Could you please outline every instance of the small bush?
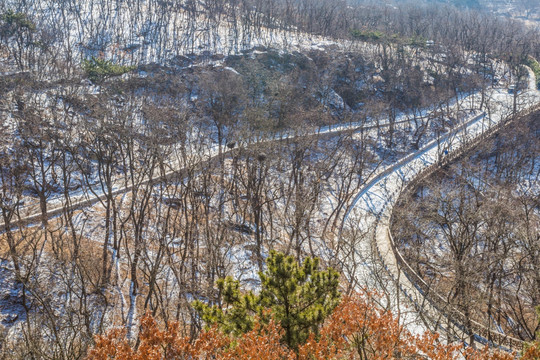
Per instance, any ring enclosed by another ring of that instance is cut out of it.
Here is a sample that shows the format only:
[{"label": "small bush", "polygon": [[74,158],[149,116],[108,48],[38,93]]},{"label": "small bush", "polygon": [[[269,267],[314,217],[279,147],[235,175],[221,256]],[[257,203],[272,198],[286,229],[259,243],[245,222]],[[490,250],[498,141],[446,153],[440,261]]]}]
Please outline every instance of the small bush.
[{"label": "small bush", "polygon": [[89,59],[84,59],[82,64],[83,68],[86,73],[88,78],[94,83],[99,83],[110,77],[119,76],[134,70],[137,66],[128,66],[116,64],[109,60],[102,59],[100,58],[92,57]]},{"label": "small bush", "polygon": [[381,40],[386,37],[384,33],[379,31],[351,29],[351,36],[355,39],[361,40],[364,41],[371,41],[376,42]]},{"label": "small bush", "polygon": [[7,10],[6,12],[0,15],[0,21],[5,24],[3,25],[8,28],[6,29],[8,33],[14,32],[16,28],[17,29],[26,30],[33,32],[36,30],[36,26],[34,22],[28,18],[26,14],[19,12],[15,12],[12,10]]},{"label": "small bush", "polygon": [[536,77],[537,84],[537,88],[540,88],[540,64],[534,57],[530,56],[528,56],[524,63],[526,65],[530,67],[534,73]]}]

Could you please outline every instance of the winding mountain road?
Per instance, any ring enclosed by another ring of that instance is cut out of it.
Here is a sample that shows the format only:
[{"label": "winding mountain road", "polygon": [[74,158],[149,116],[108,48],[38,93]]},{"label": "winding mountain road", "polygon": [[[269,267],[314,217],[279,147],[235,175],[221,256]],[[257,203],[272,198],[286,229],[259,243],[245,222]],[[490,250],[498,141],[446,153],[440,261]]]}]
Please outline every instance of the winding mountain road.
[{"label": "winding mountain road", "polygon": [[[345,216],[344,225],[352,228],[357,227],[371,233],[372,241],[365,242],[356,249],[357,255],[365,259],[363,267],[356,269],[354,273],[348,274],[353,279],[363,279],[368,286],[388,292],[392,288],[395,301],[393,305],[395,311],[402,312],[394,307],[405,301],[415,310],[404,315],[403,321],[414,331],[449,315],[444,313],[438,303],[433,301],[437,295],[426,298],[427,288],[418,283],[419,279],[412,276],[412,269],[403,269],[406,263],[394,247],[389,225],[393,208],[400,194],[407,185],[426,172],[437,167],[447,157],[455,156],[468,147],[482,140],[487,133],[491,132],[511,119],[515,119],[527,113],[538,109],[540,102],[540,93],[536,88],[534,74],[529,70],[529,89],[521,93],[517,111],[519,115],[509,114],[506,109],[513,107],[514,95],[503,89],[490,91],[489,97],[495,105],[478,115],[472,116],[459,126],[439,139],[432,141],[416,152],[411,154],[385,169],[381,170],[357,195],[351,208]],[[520,348],[522,342],[492,330],[485,329],[481,324],[473,322],[475,333],[466,332],[459,320],[459,314],[454,311],[455,318],[448,319],[446,331],[466,341],[470,339],[483,343],[490,343],[510,349]],[[388,277],[386,283],[373,281],[378,270],[377,265],[382,265]],[[422,321],[418,321],[418,312],[422,312]]]},{"label": "winding mountain road", "polygon": [[[344,125],[325,126],[315,131],[305,134],[280,134],[268,139],[258,139],[253,142],[242,144],[239,147],[246,149],[251,147],[260,146],[268,143],[288,141],[298,138],[303,138],[315,136],[333,136],[348,132],[358,132],[387,127],[391,124],[387,122],[379,122],[378,125],[368,124],[352,123]],[[91,206],[101,201],[105,201],[107,195],[96,185],[95,189],[83,191],[76,191],[72,192],[70,205],[72,209],[82,208]],[[24,204],[19,210],[23,215],[18,219],[13,220],[10,225],[14,227],[22,225],[26,226],[39,223],[42,219],[42,212],[38,211],[39,203]],[[205,149],[202,153],[195,154],[196,158],[192,165],[201,167],[207,164],[218,160],[220,156],[226,156],[234,151],[238,148],[230,148],[223,146],[220,152],[219,146],[216,145]],[[153,183],[157,183],[165,179],[181,174],[186,171],[185,167],[177,163],[170,163],[164,174],[157,174],[137,183],[137,186],[144,186]],[[61,214],[65,209],[65,199],[63,195],[47,198],[47,218],[50,219]],[[111,195],[115,197],[133,190],[133,185],[126,185],[124,179],[115,179],[113,186],[113,190]],[[410,119],[394,121],[394,126],[409,123]],[[0,228],[3,228],[4,222],[0,218]]]},{"label": "winding mountain road", "polygon": [[[479,141],[485,133],[508,120],[513,113],[514,96],[505,89],[490,89],[486,95],[485,109],[471,113],[470,117],[448,132],[393,164],[377,172],[358,193],[343,219],[344,228],[359,228],[371,232],[372,241],[362,242],[354,250],[364,261],[362,266],[354,268],[354,272],[345,275],[355,279],[358,283],[381,289],[381,283],[374,274],[377,270],[378,262],[382,263],[389,277],[395,284],[393,297],[399,302],[406,301],[416,310],[402,315],[407,318],[411,313],[414,318],[402,320],[415,328],[424,326],[417,321],[418,312],[424,312],[424,319],[440,317],[440,309],[426,301],[424,294],[419,287],[404,274],[394,248],[389,227],[392,210],[402,190],[418,176],[447,157],[457,153],[470,144]],[[313,133],[298,135],[285,135],[268,139],[261,139],[256,142],[242,145],[245,148],[271,142],[291,140],[298,137],[330,135],[336,135],[344,132],[366,130],[389,125],[385,124],[362,126],[358,124],[322,128]],[[535,75],[529,74],[529,88],[519,95],[518,111],[523,113],[536,108],[540,101],[540,94],[536,89]],[[88,191],[75,196],[71,203],[71,208],[83,208],[105,200],[106,195],[98,190],[93,192]],[[207,149],[205,153],[199,155],[201,165],[214,161],[235,149],[220,148],[214,146]],[[182,173],[184,169],[179,164],[171,166],[164,174],[149,177],[137,185],[150,185],[159,181]],[[42,216],[41,212],[33,212],[29,206],[25,215],[10,225],[15,226],[31,225],[40,221]],[[63,213],[65,206],[61,198],[51,199],[51,205],[47,212],[48,219]],[[112,195],[117,196],[132,190],[132,186],[117,181]],[[480,104],[480,94],[473,94],[462,101]],[[509,341],[509,347],[514,347],[513,342]],[[405,119],[396,124],[409,122]],[[344,263],[348,259],[341,259]]]}]

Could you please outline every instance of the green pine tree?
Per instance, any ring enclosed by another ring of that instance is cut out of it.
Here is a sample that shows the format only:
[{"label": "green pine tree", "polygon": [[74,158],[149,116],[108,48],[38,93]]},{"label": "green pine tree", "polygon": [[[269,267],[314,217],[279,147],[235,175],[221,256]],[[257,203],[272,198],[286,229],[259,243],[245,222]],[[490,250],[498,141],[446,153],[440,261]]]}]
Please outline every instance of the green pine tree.
[{"label": "green pine tree", "polygon": [[88,77],[93,83],[100,83],[107,79],[111,77],[118,76],[122,75],[136,69],[136,66],[129,66],[116,64],[109,60],[107,60],[100,58],[92,57],[89,59],[84,59],[82,62],[82,66]]},{"label": "green pine tree", "polygon": [[228,277],[217,282],[219,293],[219,305],[212,306],[200,301],[196,301],[192,304],[206,324],[217,324],[223,331],[237,335],[250,331],[253,327],[255,316],[259,316],[265,321],[269,321],[269,314],[264,311],[269,308],[271,316],[280,323],[285,332],[283,340],[289,347],[296,349],[298,345],[304,343],[311,332],[317,333],[319,327],[339,303],[340,295],[338,289],[339,274],[331,268],[324,270],[319,270],[319,258],[307,258],[301,265],[292,257],[272,250],[267,261],[267,269],[259,274],[261,282],[261,291],[257,296],[251,292],[241,293],[238,281]]}]

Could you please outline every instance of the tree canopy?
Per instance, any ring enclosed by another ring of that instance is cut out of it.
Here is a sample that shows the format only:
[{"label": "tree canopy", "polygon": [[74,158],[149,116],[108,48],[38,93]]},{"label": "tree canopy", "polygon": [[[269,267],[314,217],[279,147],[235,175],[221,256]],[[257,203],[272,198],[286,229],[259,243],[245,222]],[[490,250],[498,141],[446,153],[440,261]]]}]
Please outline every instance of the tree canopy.
[{"label": "tree canopy", "polygon": [[259,274],[261,282],[261,290],[259,294],[248,292],[242,294],[240,290],[239,281],[229,277],[218,280],[217,285],[219,292],[219,305],[209,305],[201,301],[195,301],[193,305],[207,324],[217,324],[224,332],[239,335],[253,330],[256,315],[268,322],[269,318],[264,309],[270,309],[272,316],[281,326],[284,330],[284,342],[292,348],[296,348],[307,340],[310,333],[317,333],[319,327],[332,312],[339,303],[340,295],[338,291],[339,281],[339,274],[331,268],[324,270],[319,270],[319,259],[307,257],[301,265],[292,256],[288,256],[272,250],[267,260],[267,269]]}]

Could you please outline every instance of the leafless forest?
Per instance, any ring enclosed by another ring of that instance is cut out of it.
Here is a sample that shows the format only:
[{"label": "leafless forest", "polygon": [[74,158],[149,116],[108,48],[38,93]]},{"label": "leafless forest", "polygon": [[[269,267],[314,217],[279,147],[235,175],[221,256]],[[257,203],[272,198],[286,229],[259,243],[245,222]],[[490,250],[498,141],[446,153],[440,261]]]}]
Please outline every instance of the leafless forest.
[{"label": "leafless forest", "polygon": [[395,214],[395,236],[399,241],[399,245],[416,270],[431,286],[468,314],[492,327],[503,326],[506,331],[523,340],[534,339],[539,327],[534,308],[539,302],[539,247],[539,196],[538,185],[540,177],[538,162],[540,123],[536,114],[503,134],[497,135],[465,155],[460,160],[417,185],[402,201]]},{"label": "leafless forest", "polygon": [[[512,123],[400,195],[391,227],[398,246],[419,276],[470,317],[525,341],[535,340],[540,326],[533,309],[540,304],[539,114],[517,119],[521,109],[534,106],[530,93],[540,72],[540,30],[519,20],[437,2],[385,2],[328,0],[87,0],[3,0],[0,9],[0,359],[81,359],[98,335],[117,325],[125,328],[128,338],[136,339],[140,317],[146,312],[163,321],[178,320],[184,335],[195,336],[204,326],[191,304],[195,300],[217,302],[216,280],[232,274],[247,289],[255,289],[270,250],[279,250],[300,260],[312,255],[339,271],[344,295],[371,283],[353,274],[367,261],[379,261],[363,250],[372,238],[372,227],[356,227],[347,221],[360,193],[376,175],[427,145],[449,137],[472,116],[498,117]],[[378,265],[377,289],[390,287]]]}]

